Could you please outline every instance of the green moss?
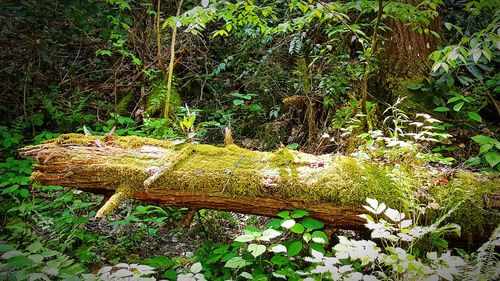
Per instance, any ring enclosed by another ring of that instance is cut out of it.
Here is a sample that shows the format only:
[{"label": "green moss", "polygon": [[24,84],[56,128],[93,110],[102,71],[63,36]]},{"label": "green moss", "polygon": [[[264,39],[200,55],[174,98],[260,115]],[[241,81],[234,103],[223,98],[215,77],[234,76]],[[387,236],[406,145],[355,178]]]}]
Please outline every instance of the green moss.
[{"label": "green moss", "polygon": [[500,222],[498,211],[486,209],[485,197],[491,196],[494,193],[500,191],[500,178],[496,175],[483,175],[466,172],[458,172],[450,181],[445,188],[435,186],[431,191],[431,195],[436,199],[439,204],[447,209],[450,209],[457,204],[461,206],[453,213],[447,221],[457,223],[462,227],[462,232],[468,235],[467,239],[470,240],[487,237],[490,230],[496,227]]},{"label": "green moss", "polygon": [[282,147],[277,151],[273,153],[273,157],[271,159],[271,164],[277,167],[283,166],[287,166],[295,162],[295,157],[293,153],[288,149],[286,147]]},{"label": "green moss", "polygon": [[[65,146],[69,145],[92,146],[111,146],[120,147],[126,149],[132,149],[139,148],[145,146],[154,146],[162,148],[170,149],[175,146],[172,142],[168,141],[142,137],[134,136],[97,136],[91,135],[87,136],[82,134],[71,133],[69,134],[62,134],[60,137],[45,141],[44,144],[53,144]],[[31,147],[27,147],[23,150],[27,150]]]},{"label": "green moss", "polygon": [[[159,79],[154,82],[151,95],[149,97],[147,102],[146,111],[147,116],[152,116],[161,113],[165,106],[167,95],[167,81],[164,79]],[[182,105],[179,93],[177,91],[175,84],[175,76],[174,74],[170,96],[170,105],[174,114],[177,108]]]},{"label": "green moss", "polygon": [[400,109],[406,112],[421,112],[427,110],[423,106],[421,102],[416,101],[415,94],[408,89],[408,86],[419,82],[423,79],[423,75],[418,74],[410,77],[404,77],[390,76],[385,79],[385,89],[389,92],[391,97],[394,102],[398,97],[405,98],[400,105]]},{"label": "green moss", "polygon": [[[208,145],[188,144],[175,146],[170,142],[138,137],[116,137],[106,140],[106,137],[75,134],[66,134],[41,146],[72,145],[96,146],[96,139],[104,146],[120,148],[139,148],[148,153],[141,153],[117,149],[115,153],[95,157],[86,150],[66,150],[52,147],[54,155],[49,165],[57,165],[73,161],[82,164],[77,173],[89,174],[95,179],[106,181],[106,188],[113,189],[117,188],[127,196],[132,193],[145,190],[144,181],[152,176],[152,171],[161,171],[150,187],[176,190],[202,192],[208,195],[222,193],[226,196],[237,196],[285,199],[291,198],[308,202],[331,203],[359,207],[367,197],[375,198],[391,207],[406,211],[411,210],[415,201],[419,199],[419,203],[425,203],[432,198],[447,210],[462,201],[460,208],[449,218],[449,222],[458,222],[471,239],[475,235],[482,236],[499,222],[498,212],[491,210],[484,210],[484,196],[500,191],[500,180],[497,175],[482,175],[469,172],[459,172],[451,177],[447,186],[433,184],[433,179],[442,177],[438,171],[422,165],[386,165],[374,163],[366,163],[353,158],[337,155],[314,156],[293,151],[283,148],[273,153],[250,151],[234,145],[223,147],[216,147]],[[437,218],[443,210],[427,213],[429,223]],[[32,176],[35,180],[44,176],[42,172],[35,172]],[[83,187],[88,182],[82,182]]]},{"label": "green moss", "polygon": [[121,115],[126,112],[128,107],[133,100],[134,96],[134,92],[129,92],[121,99],[116,108],[116,114]]},{"label": "green moss", "polygon": [[[317,181],[312,189],[307,193],[315,199],[324,202],[333,202],[339,204],[358,206],[364,203],[365,197],[376,198],[380,201],[392,206],[407,206],[400,198],[409,198],[413,190],[407,186],[398,186],[396,182],[391,174],[392,170],[388,167],[364,163],[352,158],[336,155],[330,162],[330,167],[317,176]],[[402,171],[404,177],[411,177]],[[397,197],[395,193],[399,193]]]}]

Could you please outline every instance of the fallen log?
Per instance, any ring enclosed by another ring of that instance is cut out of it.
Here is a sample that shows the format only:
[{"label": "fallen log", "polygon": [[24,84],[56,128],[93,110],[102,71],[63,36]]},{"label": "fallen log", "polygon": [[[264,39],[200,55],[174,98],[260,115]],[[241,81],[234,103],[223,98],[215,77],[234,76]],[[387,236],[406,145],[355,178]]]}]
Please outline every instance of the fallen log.
[{"label": "fallen log", "polygon": [[462,205],[448,219],[461,225],[465,238],[470,240],[483,239],[500,223],[499,211],[490,202],[500,190],[500,179],[498,174],[482,174],[461,170],[445,171],[418,163],[397,164],[367,163],[355,158],[334,154],[315,156],[282,148],[274,152],[262,152],[246,150],[235,145],[220,147],[198,144],[186,144],[176,145],[172,142],[132,136],[123,137],[111,136],[86,136],[78,134],[68,134],[39,145],[26,147],[21,150],[20,155],[38,161],[34,165],[33,180],[43,185],[58,185],[98,193],[113,194],[97,213],[96,217],[105,217],[123,200],[129,198],[169,205],[199,209],[205,208],[271,216],[285,210],[303,209],[309,211],[311,217],[317,218],[336,228],[349,229],[362,229],[364,220],[356,215],[364,212],[361,207],[366,197],[375,198],[389,206],[408,212],[418,207],[418,203],[435,206],[426,210],[426,219],[431,221],[458,203]]}]

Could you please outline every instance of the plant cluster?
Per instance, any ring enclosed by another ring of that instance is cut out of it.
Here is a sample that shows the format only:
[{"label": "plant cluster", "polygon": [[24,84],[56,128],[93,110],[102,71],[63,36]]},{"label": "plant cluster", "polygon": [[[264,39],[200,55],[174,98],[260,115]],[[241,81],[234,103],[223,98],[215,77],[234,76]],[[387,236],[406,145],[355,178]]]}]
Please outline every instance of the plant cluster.
[{"label": "plant cluster", "polygon": [[192,265],[189,271],[179,276],[181,280],[226,280],[231,277],[240,280],[268,280],[273,279],[298,280],[454,280],[458,277],[462,280],[492,280],[499,277],[500,256],[494,252],[494,247],[500,243],[500,228],[496,229],[490,240],[479,249],[475,260],[470,260],[466,257],[453,254],[446,244],[437,251],[421,251],[417,244],[432,237],[441,237],[448,233],[460,234],[460,226],[453,224],[440,225],[453,209],[429,226],[418,226],[416,217],[412,218],[373,199],[366,198],[368,205],[363,206],[370,214],[359,215],[367,221],[365,225],[371,232],[371,240],[358,240],[338,235],[338,242],[331,248],[326,234],[320,230],[324,223],[305,217],[307,212],[299,210],[292,213],[286,211],[277,215],[282,218],[271,221],[264,229],[247,228],[244,234],[236,237],[231,245],[216,245],[207,251],[201,251],[202,256],[194,257],[199,261]]}]

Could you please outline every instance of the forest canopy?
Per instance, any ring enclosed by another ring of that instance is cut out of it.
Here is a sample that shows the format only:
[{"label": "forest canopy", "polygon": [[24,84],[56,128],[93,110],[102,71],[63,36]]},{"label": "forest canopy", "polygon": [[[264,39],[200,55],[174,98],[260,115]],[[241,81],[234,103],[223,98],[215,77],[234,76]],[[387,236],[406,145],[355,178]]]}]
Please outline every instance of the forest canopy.
[{"label": "forest canopy", "polygon": [[351,1],[293,0],[182,0],[30,1],[0,2],[0,279],[13,280],[400,280],[493,280],[500,277],[498,248],[500,244],[500,73],[500,2],[493,0],[355,0]]}]

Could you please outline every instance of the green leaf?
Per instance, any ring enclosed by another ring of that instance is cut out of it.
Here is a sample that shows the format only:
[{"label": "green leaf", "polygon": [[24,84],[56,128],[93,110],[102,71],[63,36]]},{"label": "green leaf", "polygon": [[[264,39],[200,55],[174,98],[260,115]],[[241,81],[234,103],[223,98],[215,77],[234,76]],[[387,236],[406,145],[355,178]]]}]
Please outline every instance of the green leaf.
[{"label": "green leaf", "polygon": [[247,250],[253,255],[251,256],[257,257],[263,254],[266,250],[266,246],[257,244],[249,244]]},{"label": "green leaf", "polygon": [[302,224],[298,223],[296,224],[292,227],[291,226],[290,230],[295,233],[300,234],[304,232],[304,226]]},{"label": "green leaf", "polygon": [[23,253],[21,251],[17,250],[14,249],[14,250],[9,251],[5,253],[0,257],[3,259],[9,259],[13,257],[23,255]]},{"label": "green leaf", "polygon": [[81,273],[85,272],[85,267],[81,264],[77,263],[65,268],[60,270],[61,275],[62,274],[66,274],[70,276],[75,276]]},{"label": "green leaf", "polygon": [[11,246],[13,245],[5,244],[0,244],[0,253],[3,253],[8,252],[16,249],[14,248],[16,247]]},{"label": "green leaf", "polygon": [[463,100],[464,99],[463,96],[455,96],[453,97],[449,99],[448,99],[447,103],[451,103],[456,102],[460,100]]},{"label": "green leaf", "polygon": [[325,233],[321,231],[316,231],[312,233],[312,241],[317,243],[324,244],[328,244],[328,239]]},{"label": "green leaf", "polygon": [[38,242],[38,241],[34,243],[27,247],[27,250],[32,253],[38,252],[43,246],[40,242]]},{"label": "green leaf", "polygon": [[325,254],[325,250],[323,246],[323,244],[317,243],[311,243],[309,246],[311,250],[314,250],[319,252],[323,254],[323,255]]},{"label": "green leaf", "polygon": [[270,229],[268,228],[276,229],[280,229],[282,220],[278,219],[273,219],[267,223],[265,227],[265,229]]},{"label": "green leaf", "polygon": [[225,263],[224,267],[230,268],[237,269],[241,268],[247,265],[247,261],[245,261],[242,257],[236,256],[238,257],[235,257]]},{"label": "green leaf", "polygon": [[31,255],[29,255],[28,258],[32,260],[35,264],[41,264],[44,258],[41,255],[35,254]]},{"label": "green leaf", "polygon": [[301,218],[309,214],[309,212],[305,210],[295,210],[292,215],[292,218]]},{"label": "green leaf", "polygon": [[300,223],[309,230],[313,230],[322,228],[324,225],[324,223],[318,220],[311,218],[306,218]]},{"label": "green leaf", "polygon": [[479,157],[472,157],[472,158],[466,161],[465,164],[465,165],[470,166],[476,166],[480,164],[481,164],[481,158]]},{"label": "green leaf", "polygon": [[42,273],[31,273],[26,276],[27,281],[28,280],[41,280],[50,281],[50,279],[46,274]]},{"label": "green leaf", "polygon": [[469,118],[475,121],[482,123],[482,118],[478,113],[474,112],[468,112],[468,114]]},{"label": "green leaf", "polygon": [[424,87],[425,85],[422,83],[414,83],[416,84],[411,84],[406,87],[410,90],[414,90],[415,91],[420,89]]},{"label": "green leaf", "polygon": [[432,244],[436,246],[441,248],[446,249],[448,248],[448,242],[444,239],[443,238],[432,235],[431,234],[431,238]]},{"label": "green leaf", "polygon": [[499,163],[500,163],[500,153],[496,151],[491,151],[484,155],[486,161],[487,161],[491,168],[495,166]]},{"label": "green leaf", "polygon": [[282,217],[280,218],[286,219],[290,218],[290,212],[288,211],[283,211],[279,213],[275,216]]},{"label": "green leaf", "polygon": [[241,105],[245,103],[244,100],[239,99],[235,99],[234,101],[233,99],[233,104],[237,106]]},{"label": "green leaf", "polygon": [[234,241],[239,242],[249,242],[254,240],[255,239],[254,235],[248,234],[243,234],[245,235],[241,235],[235,238]]},{"label": "green leaf", "polygon": [[453,106],[453,110],[456,111],[461,111],[459,110],[463,107],[464,103],[465,102],[462,102],[458,103]]},{"label": "green leaf", "polygon": [[30,265],[34,262],[32,260],[23,255],[19,255],[8,259],[7,262],[8,265],[13,266],[19,269],[26,266]]},{"label": "green leaf", "polygon": [[280,255],[276,255],[271,258],[271,263],[272,263],[276,265],[281,265],[285,264],[289,262],[288,258],[284,257]]},{"label": "green leaf", "polygon": [[492,57],[492,51],[487,47],[489,46],[484,45],[482,52],[484,56],[489,60],[487,61],[491,61]]},{"label": "green leaf", "polygon": [[176,280],[177,276],[177,272],[173,269],[170,269],[166,271],[163,275],[163,277],[165,277],[171,280]]},{"label": "green leaf", "polygon": [[445,107],[438,107],[434,109],[434,111],[441,112],[448,112],[449,110],[449,108]]},{"label": "green leaf", "polygon": [[470,44],[471,48],[475,48],[479,43],[479,41],[475,38],[474,38],[470,40]]},{"label": "green leaf", "polygon": [[168,267],[174,264],[174,263],[171,259],[167,257],[162,255],[159,255],[152,258],[145,260],[145,263],[150,266],[157,268],[163,269]]},{"label": "green leaf", "polygon": [[488,143],[486,144],[481,145],[479,153],[482,154],[490,150],[493,146],[492,144]]},{"label": "green leaf", "polygon": [[28,198],[30,195],[30,194],[29,190],[25,189],[20,189],[19,192],[20,196],[24,198]]},{"label": "green leaf", "polygon": [[482,145],[483,144],[488,144],[486,143],[494,144],[498,142],[496,139],[490,138],[483,135],[477,135],[473,137],[470,138],[477,143]]},{"label": "green leaf", "polygon": [[302,242],[298,241],[296,241],[292,243],[287,247],[287,252],[289,256],[294,256],[298,254],[302,249],[303,245]]},{"label": "green leaf", "polygon": [[241,272],[239,276],[241,276],[246,279],[250,280],[254,279],[252,275],[250,273],[246,272]]}]

